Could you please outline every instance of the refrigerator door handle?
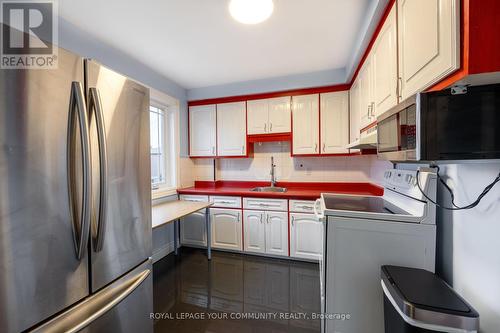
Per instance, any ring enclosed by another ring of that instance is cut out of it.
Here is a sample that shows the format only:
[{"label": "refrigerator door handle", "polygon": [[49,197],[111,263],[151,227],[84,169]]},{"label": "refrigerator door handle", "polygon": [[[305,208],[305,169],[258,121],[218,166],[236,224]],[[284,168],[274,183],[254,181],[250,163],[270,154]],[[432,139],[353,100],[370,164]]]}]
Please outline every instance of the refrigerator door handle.
[{"label": "refrigerator door handle", "polygon": [[[90,153],[89,127],[83,91],[81,83],[75,81],[71,83],[70,103],[69,108],[67,149],[68,187],[70,210],[70,215],[72,223],[73,235],[77,259],[81,260],[87,248],[91,210],[90,200],[91,182]],[[77,203],[75,171],[76,154],[76,134],[74,130],[76,117],[78,121],[81,144],[82,172],[82,201],[81,210],[79,213]]]},{"label": "refrigerator door handle", "polygon": [[98,142],[99,149],[100,173],[99,210],[97,220],[94,217],[92,225],[92,234],[94,247],[94,251],[98,252],[102,250],[105,235],[107,206],[108,187],[107,174],[107,163],[106,134],[104,124],[104,118],[100,96],[98,90],[95,88],[90,88],[89,105],[89,109],[90,113],[95,112]]},{"label": "refrigerator door handle", "polygon": [[57,332],[73,333],[78,332],[91,324],[117,305],[131,294],[142,284],[151,273],[151,268],[146,268],[125,281],[119,280],[75,306],[67,310],[46,323],[30,331],[30,333],[59,333]]}]

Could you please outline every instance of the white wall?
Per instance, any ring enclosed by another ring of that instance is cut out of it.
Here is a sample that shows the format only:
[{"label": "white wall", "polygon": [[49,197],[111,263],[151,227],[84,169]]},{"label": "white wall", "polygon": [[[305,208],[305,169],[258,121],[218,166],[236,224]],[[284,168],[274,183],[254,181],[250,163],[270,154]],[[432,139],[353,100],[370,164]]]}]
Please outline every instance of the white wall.
[{"label": "white wall", "polygon": [[[381,183],[384,169],[393,167],[389,162],[377,160],[375,155],[344,157],[299,157],[291,158],[290,153],[290,142],[268,142],[270,143],[255,144],[254,158],[221,159],[216,161],[217,169],[216,180],[225,180],[264,181],[270,181],[270,159],[273,155],[276,166],[277,181],[314,182],[340,182],[344,181],[359,182],[371,181]],[[195,159],[193,169],[195,180],[213,180],[213,159]]]},{"label": "white wall", "polygon": [[[437,218],[438,228],[438,244],[437,273],[444,277],[480,314],[481,332],[491,333],[499,331],[500,325],[500,184],[497,184],[475,209],[451,212],[439,209]],[[500,171],[500,161],[494,162],[481,162],[442,165],[442,175],[448,178],[447,182],[454,190],[458,206],[473,202],[486,186],[493,181]],[[438,192],[440,201],[449,204],[448,197],[441,187]]]}]

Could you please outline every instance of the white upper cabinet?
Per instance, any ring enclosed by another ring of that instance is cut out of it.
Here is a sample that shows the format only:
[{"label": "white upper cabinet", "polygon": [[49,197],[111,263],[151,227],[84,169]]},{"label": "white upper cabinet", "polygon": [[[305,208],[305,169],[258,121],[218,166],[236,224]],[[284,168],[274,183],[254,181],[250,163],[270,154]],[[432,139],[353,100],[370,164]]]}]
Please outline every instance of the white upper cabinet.
[{"label": "white upper cabinet", "polygon": [[319,154],[319,94],[312,94],[308,95],[292,96],[292,110],[293,126],[292,130],[293,134],[292,145],[292,155]]},{"label": "white upper cabinet", "polygon": [[426,88],[439,81],[458,68],[460,64],[459,43],[460,38],[459,15],[459,0],[398,0],[398,33],[400,98],[405,99],[413,94]]},{"label": "white upper cabinet", "polygon": [[257,100],[251,100],[247,102],[248,116],[248,134],[266,134],[287,133],[291,131],[290,102],[290,96],[286,97],[281,97]]},{"label": "white upper cabinet", "polygon": [[218,156],[245,156],[247,148],[246,145],[246,102],[237,102],[233,103],[217,104],[217,152]]},{"label": "white upper cabinet", "polygon": [[263,99],[261,100],[253,100],[247,101],[248,132],[249,135],[256,134],[267,134],[268,124],[268,110],[269,104],[267,99]]},{"label": "white upper cabinet", "polygon": [[393,6],[382,27],[371,51],[372,63],[374,114],[378,116],[397,104],[398,100],[397,91],[397,32],[396,6]]},{"label": "white upper cabinet", "polygon": [[348,91],[342,91],[340,92],[324,93],[320,95],[320,115],[321,137],[321,154],[347,153],[349,151],[344,147],[348,144],[349,138],[349,108]]},{"label": "white upper cabinet", "polygon": [[216,156],[216,105],[204,105],[202,106],[191,106],[189,109],[189,138],[190,156],[205,157]]},{"label": "white upper cabinet", "polygon": [[291,101],[290,97],[279,97],[277,98],[272,98],[268,100],[269,104],[269,133],[286,133],[291,131],[291,118],[290,111]]},{"label": "white upper cabinet", "polygon": [[349,112],[350,123],[349,130],[350,135],[349,139],[349,143],[353,143],[360,138],[360,106],[361,108],[360,99],[360,90],[359,81],[355,80],[350,89],[349,94],[350,101]]},{"label": "white upper cabinet", "polygon": [[373,109],[374,104],[373,99],[373,85],[372,64],[372,60],[369,55],[365,60],[365,61],[361,69],[358,74],[359,89],[360,89],[359,95],[359,99],[360,125],[360,129],[362,129],[369,125],[376,120]]}]

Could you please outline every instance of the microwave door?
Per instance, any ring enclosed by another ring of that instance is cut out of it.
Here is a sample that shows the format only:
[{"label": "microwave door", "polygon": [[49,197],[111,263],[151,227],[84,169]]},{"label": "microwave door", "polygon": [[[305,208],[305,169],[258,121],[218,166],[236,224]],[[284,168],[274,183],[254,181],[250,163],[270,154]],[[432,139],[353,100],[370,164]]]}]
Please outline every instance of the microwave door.
[{"label": "microwave door", "polygon": [[390,117],[378,123],[378,152],[383,153],[398,152],[400,149],[400,139],[401,129],[399,125],[399,119],[398,114],[395,114]]}]

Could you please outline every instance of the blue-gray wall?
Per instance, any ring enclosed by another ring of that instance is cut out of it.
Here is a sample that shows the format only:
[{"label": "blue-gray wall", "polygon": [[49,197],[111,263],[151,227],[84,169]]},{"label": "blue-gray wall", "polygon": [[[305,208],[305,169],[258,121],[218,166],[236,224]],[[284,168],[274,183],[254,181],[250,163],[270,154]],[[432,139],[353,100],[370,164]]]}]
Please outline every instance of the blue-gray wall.
[{"label": "blue-gray wall", "polygon": [[187,155],[187,97],[185,89],[168,78],[160,74],[154,69],[147,66],[117,49],[112,47],[95,37],[88,34],[62,18],[59,18],[59,46],[82,56],[94,59],[106,66],[116,71],[179,100],[180,104],[180,130],[181,136],[180,140],[182,157]]},{"label": "blue-gray wall", "polygon": [[221,97],[261,93],[280,91],[303,88],[324,86],[344,83],[346,74],[344,69],[329,70],[306,73],[272,78],[248,81],[191,89],[187,90],[187,100],[196,100]]}]

